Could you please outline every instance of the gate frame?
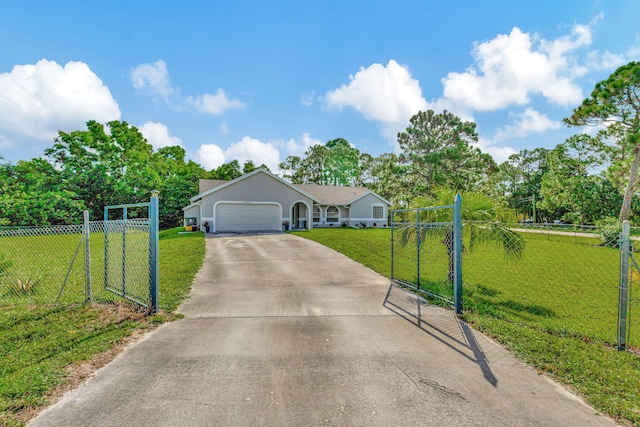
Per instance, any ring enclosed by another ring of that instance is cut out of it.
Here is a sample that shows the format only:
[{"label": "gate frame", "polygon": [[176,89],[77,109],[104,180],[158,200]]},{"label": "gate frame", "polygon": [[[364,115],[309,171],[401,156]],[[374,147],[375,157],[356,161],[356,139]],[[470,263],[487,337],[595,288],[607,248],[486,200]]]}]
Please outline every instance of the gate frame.
[{"label": "gate frame", "polygon": [[[462,264],[462,196],[457,192],[453,205],[407,209],[390,210],[391,240],[391,282],[400,286],[409,288],[419,293],[426,294],[452,304],[456,314],[462,313],[463,309],[462,299],[463,295]],[[417,230],[420,224],[419,215],[421,211],[431,211],[442,209],[453,209],[453,222],[442,222],[438,224],[453,226],[453,289],[453,301],[440,295],[434,294],[420,287],[420,233],[417,233],[416,285],[400,280],[396,279],[394,275],[395,244],[394,233],[395,228],[393,218],[394,213],[409,212],[416,212],[416,218],[415,225]]]},{"label": "gate frame", "polygon": [[[139,304],[140,302],[126,295],[124,282],[126,275],[124,271],[124,266],[125,258],[123,257],[123,289],[122,294],[109,287],[108,280],[108,240],[107,225],[109,222],[108,216],[110,210],[122,209],[123,213],[123,221],[127,221],[127,208],[148,207],[149,220],[149,308],[150,313],[156,313],[159,308],[159,191],[152,189],[151,194],[150,202],[143,203],[115,205],[105,206],[103,211],[104,215],[105,230],[104,261],[104,283],[105,289],[109,290],[121,296]],[[126,251],[126,238],[123,237],[123,255]]]}]

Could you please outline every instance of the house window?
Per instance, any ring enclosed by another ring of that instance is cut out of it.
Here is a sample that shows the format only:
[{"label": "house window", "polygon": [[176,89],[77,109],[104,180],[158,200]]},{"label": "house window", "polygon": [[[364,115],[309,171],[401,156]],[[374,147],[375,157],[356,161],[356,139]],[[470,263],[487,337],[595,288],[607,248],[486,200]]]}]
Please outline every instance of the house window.
[{"label": "house window", "polygon": [[378,206],[376,205],[372,207],[372,218],[377,219],[383,219],[384,217],[384,206]]},{"label": "house window", "polygon": [[314,206],[313,209],[313,223],[319,223],[320,221],[321,215],[321,211],[319,206]]},{"label": "house window", "polygon": [[338,222],[339,218],[339,210],[336,206],[331,206],[327,208],[326,215],[326,219],[327,223],[333,223]]}]

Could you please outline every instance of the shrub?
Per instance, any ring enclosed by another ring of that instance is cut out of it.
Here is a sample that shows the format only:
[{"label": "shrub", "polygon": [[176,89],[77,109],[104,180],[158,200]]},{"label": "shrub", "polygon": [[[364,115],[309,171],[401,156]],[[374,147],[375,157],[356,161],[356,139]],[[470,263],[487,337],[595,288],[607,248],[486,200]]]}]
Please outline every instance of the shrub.
[{"label": "shrub", "polygon": [[602,246],[606,246],[614,248],[619,248],[619,237],[622,231],[622,227],[621,223],[618,218],[610,217],[606,217],[596,222],[596,224],[600,231],[601,242]]}]

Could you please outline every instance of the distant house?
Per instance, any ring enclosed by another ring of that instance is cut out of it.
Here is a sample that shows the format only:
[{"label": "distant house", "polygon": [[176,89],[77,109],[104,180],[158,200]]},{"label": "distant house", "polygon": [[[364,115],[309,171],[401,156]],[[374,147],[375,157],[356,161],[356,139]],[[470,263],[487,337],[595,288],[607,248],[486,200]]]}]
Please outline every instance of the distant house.
[{"label": "distant house", "polygon": [[258,169],[233,180],[200,180],[199,194],[190,199],[191,204],[183,208],[185,225],[201,225],[208,223],[210,232],[265,231],[278,231],[286,227],[297,229],[310,229],[316,227],[334,227],[349,226],[386,227],[390,202],[365,187],[354,187],[290,184],[281,178],[263,169]]}]

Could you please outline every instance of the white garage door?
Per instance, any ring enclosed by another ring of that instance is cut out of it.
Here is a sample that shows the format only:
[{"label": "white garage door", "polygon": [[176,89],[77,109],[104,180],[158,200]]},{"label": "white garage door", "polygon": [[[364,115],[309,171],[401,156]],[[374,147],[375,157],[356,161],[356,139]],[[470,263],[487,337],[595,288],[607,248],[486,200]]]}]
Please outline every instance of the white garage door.
[{"label": "white garage door", "polygon": [[281,209],[278,204],[252,203],[218,203],[215,209],[215,232],[236,231],[279,231],[282,229],[281,220]]}]

